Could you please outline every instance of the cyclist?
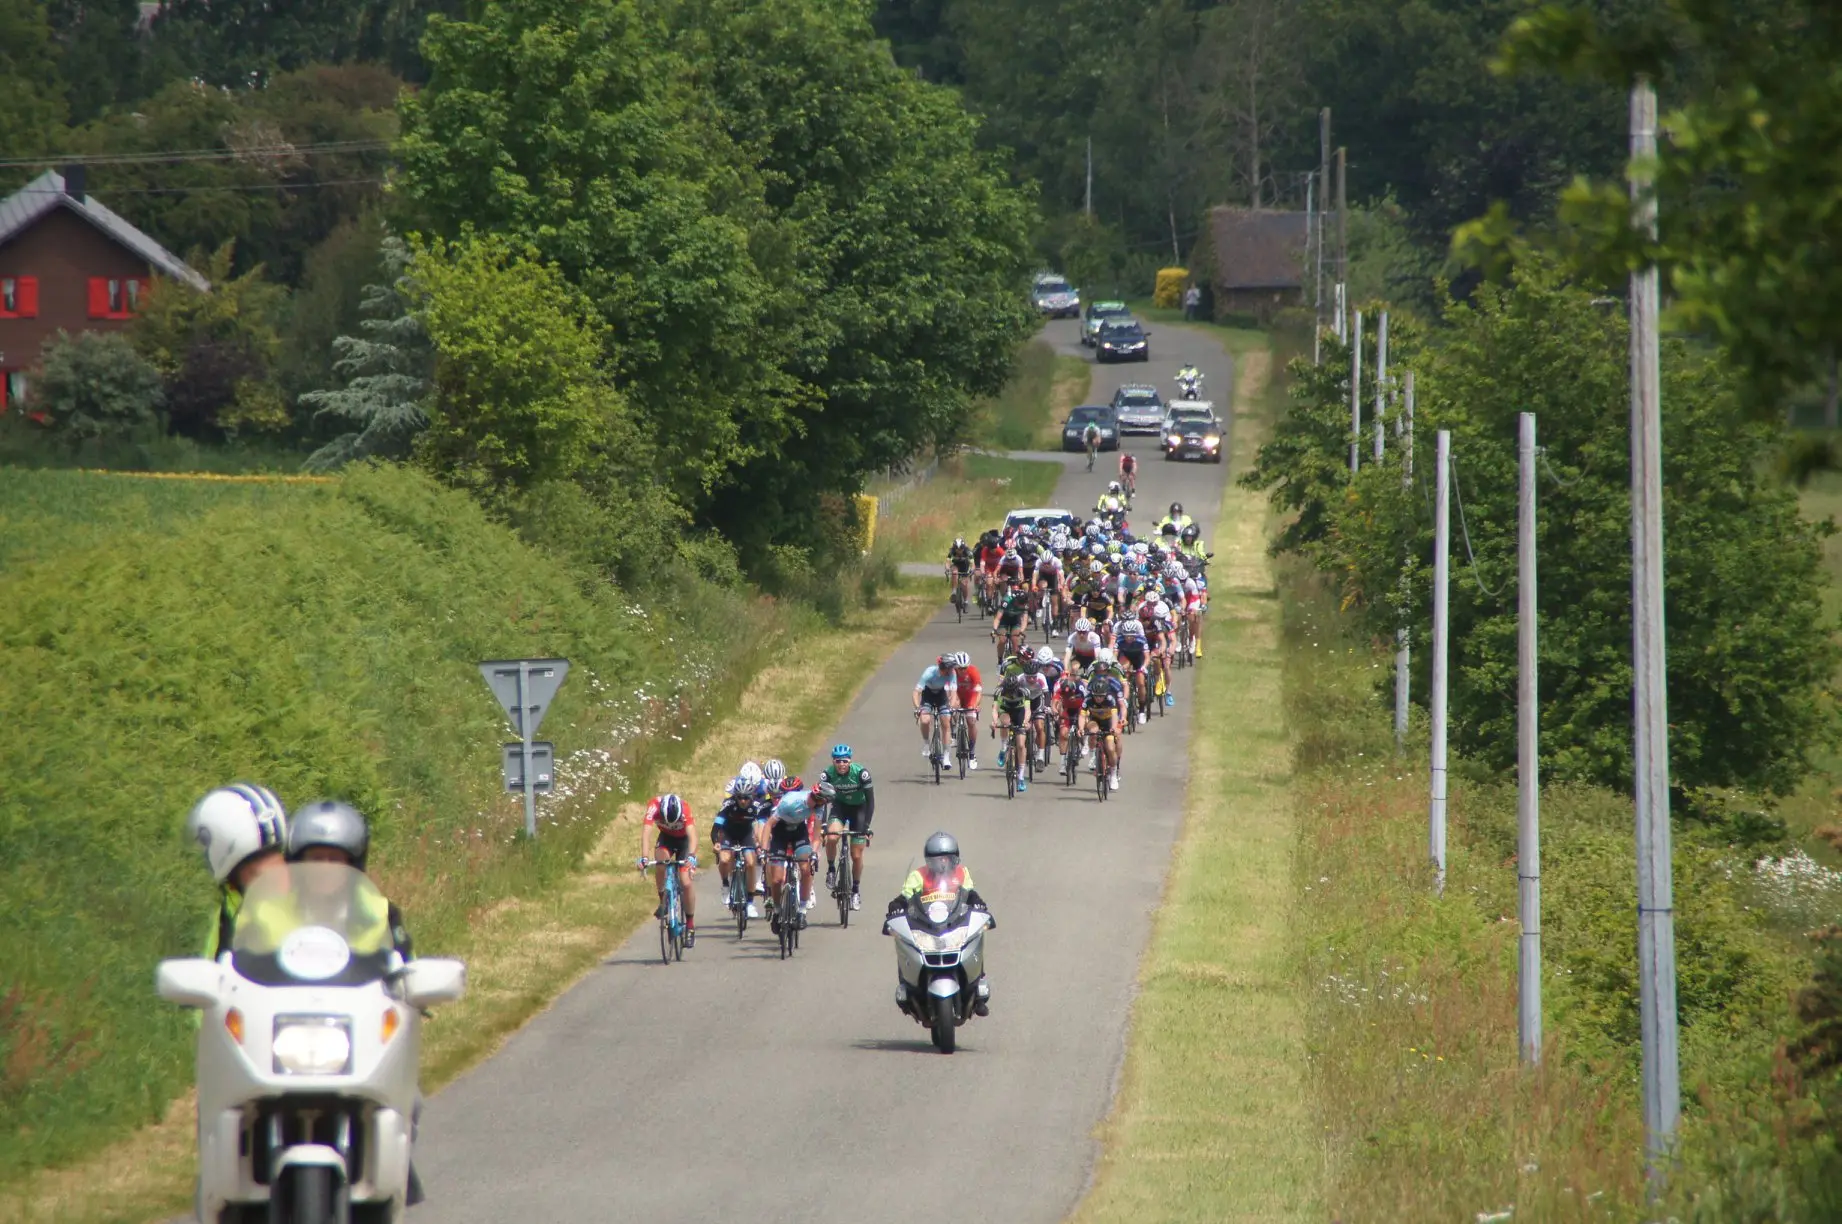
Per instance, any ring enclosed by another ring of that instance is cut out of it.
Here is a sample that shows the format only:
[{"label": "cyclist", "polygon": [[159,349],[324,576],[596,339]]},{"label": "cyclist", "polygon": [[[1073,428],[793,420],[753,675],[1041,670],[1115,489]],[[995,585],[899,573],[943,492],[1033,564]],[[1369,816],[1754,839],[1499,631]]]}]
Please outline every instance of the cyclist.
[{"label": "cyclist", "polygon": [[[960,849],[956,840],[948,833],[940,831],[929,837],[924,845],[923,865],[911,871],[904,883],[901,893],[888,904],[886,918],[904,914],[910,898],[918,898],[923,902],[949,899],[963,890],[968,905],[989,915],[989,908],[977,891],[969,871],[961,863]],[[987,1016],[990,991],[986,976],[982,973],[975,983],[975,1014]],[[906,984],[898,978],[898,1003],[906,997]],[[990,928],[997,927],[994,918]]]},{"label": "cyclist", "polygon": [[958,708],[965,711],[963,717],[969,724],[966,729],[967,743],[972,752],[968,762],[968,768],[976,771],[979,767],[976,753],[977,735],[977,721],[983,692],[981,674],[967,652],[960,651],[953,655],[957,685]]},{"label": "cyclist", "polygon": [[653,867],[656,891],[660,901],[654,916],[664,917],[665,872],[672,861],[676,861],[686,925],[685,946],[689,949],[695,942],[695,893],[690,883],[696,866],[697,835],[691,811],[678,794],[657,795],[649,802],[641,833],[640,868]]},{"label": "cyclist", "polygon": [[283,862],[287,839],[287,818],[280,802],[268,788],[245,783],[237,783],[210,791],[193,807],[185,826],[186,839],[199,845],[219,889],[217,910],[207,932],[203,955],[213,961],[230,943],[246,889],[259,875]]},{"label": "cyclist", "polygon": [[1090,421],[1086,426],[1083,432],[1083,440],[1087,458],[1087,471],[1092,471],[1101,439],[1100,430],[1094,422]]},{"label": "cyclist", "polygon": [[1110,789],[1118,790],[1119,738],[1117,733],[1123,702],[1124,687],[1112,667],[1111,651],[1103,649],[1087,685],[1083,705],[1083,734],[1097,736],[1100,752],[1097,768],[1105,769]]},{"label": "cyclist", "polygon": [[1147,720],[1148,694],[1146,688],[1146,666],[1150,649],[1144,627],[1135,614],[1127,611],[1114,626],[1114,648],[1139,701],[1138,723],[1143,726]]},{"label": "cyclist", "polygon": [[826,889],[836,888],[836,863],[841,833],[849,833],[852,882],[851,911],[859,911],[863,861],[875,807],[872,778],[867,768],[852,761],[853,753],[850,744],[840,743],[832,749],[832,765],[821,774],[821,781],[833,787],[835,795],[824,839],[828,868],[826,876]]},{"label": "cyclist", "polygon": [[1024,580],[1024,568],[1021,556],[1013,547],[1007,547],[1001,558],[996,576],[998,591],[1003,592],[1009,587],[1021,584]]},{"label": "cyclist", "polygon": [[[999,766],[1002,770],[1010,759],[1008,753],[1027,726],[1034,694],[1032,678],[1025,675],[1021,666],[1013,669],[1008,662],[993,694],[994,704],[993,735],[1000,741]],[[1017,786],[1020,793],[1028,788],[1021,760],[1019,760]]]},{"label": "cyclist", "polygon": [[[740,859],[744,869],[752,869],[746,880],[750,899],[747,903],[747,916],[752,919],[761,917],[756,899],[765,896],[757,843],[758,839],[757,823],[765,814],[759,770],[755,779],[740,774],[730,782],[723,804],[712,817],[712,833],[724,895],[728,898],[732,872]],[[726,902],[733,912],[734,902]]]},{"label": "cyclist", "polygon": [[958,704],[958,688],[954,653],[938,655],[936,662],[924,670],[914,690],[913,704],[921,737],[923,758],[932,761],[932,738],[934,719]]},{"label": "cyclist", "polygon": [[1003,653],[1006,657],[1021,645],[1024,635],[1023,624],[1028,611],[1029,595],[1026,589],[1019,585],[1011,587],[1006,593],[993,621],[992,630],[994,639],[1000,643]]},{"label": "cyclist", "polygon": [[[771,821],[770,854],[791,856],[800,863],[799,890],[802,900],[797,903],[794,916],[776,913],[773,929],[778,934],[779,923],[796,917],[801,928],[805,925],[804,913],[816,905],[816,897],[812,884],[814,872],[813,827],[835,793],[831,785],[822,780],[808,790],[798,776],[783,780],[782,791]],[[769,861],[770,891],[777,896],[785,880],[785,870],[782,864]]]},{"label": "cyclist", "polygon": [[1063,576],[1062,562],[1056,551],[1050,549],[1043,552],[1037,564],[1035,574],[1037,587],[1043,594],[1046,621],[1052,625],[1059,619],[1062,609],[1061,591]]},{"label": "cyclist", "polygon": [[1056,749],[1065,756],[1072,753],[1078,761],[1082,754],[1082,711],[1085,700],[1085,686],[1078,673],[1071,670],[1063,674],[1053,690],[1052,697],[1060,715]]},{"label": "cyclist", "polygon": [[1122,447],[1119,459],[1119,467],[1120,477],[1124,487],[1124,492],[1128,502],[1136,492],[1136,476],[1138,464],[1136,457]]},{"label": "cyclist", "polygon": [[962,537],[957,537],[946,554],[946,574],[949,584],[949,597],[958,592],[962,602],[971,603],[970,577],[974,559],[972,550]]},{"label": "cyclist", "polygon": [[1067,646],[1064,658],[1065,671],[1078,674],[1091,667],[1102,644],[1091,620],[1083,617],[1075,622],[1073,629],[1067,640]]},{"label": "cyclist", "polygon": [[1167,708],[1175,705],[1174,695],[1170,690],[1170,676],[1168,650],[1174,636],[1174,626],[1170,619],[1170,609],[1159,597],[1156,591],[1148,591],[1138,613],[1151,653],[1150,681],[1154,696],[1159,687],[1163,688],[1163,699]]}]

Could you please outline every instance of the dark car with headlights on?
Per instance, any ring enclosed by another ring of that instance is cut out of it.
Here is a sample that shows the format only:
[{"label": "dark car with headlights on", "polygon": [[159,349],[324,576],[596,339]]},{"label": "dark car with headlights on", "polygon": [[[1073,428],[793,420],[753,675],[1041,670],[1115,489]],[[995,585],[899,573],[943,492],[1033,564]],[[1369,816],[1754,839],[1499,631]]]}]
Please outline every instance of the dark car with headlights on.
[{"label": "dark car with headlights on", "polygon": [[1125,384],[1115,391],[1111,404],[1117,415],[1121,434],[1156,434],[1165,420],[1165,404],[1156,387],[1140,384]]},{"label": "dark car with headlights on", "polygon": [[1221,463],[1224,438],[1222,424],[1211,412],[1178,412],[1172,417],[1165,430],[1163,448],[1166,461],[1188,458],[1200,458],[1217,464]]},{"label": "dark car with headlights on", "polygon": [[1062,450],[1079,452],[1086,450],[1085,431],[1090,422],[1099,428],[1100,435],[1099,450],[1118,450],[1120,444],[1117,418],[1112,408],[1105,405],[1079,406],[1072,410],[1064,424],[1062,435]]},{"label": "dark car with headlights on", "polygon": [[1099,362],[1128,361],[1149,361],[1148,332],[1144,331],[1137,321],[1129,318],[1122,320],[1110,320],[1102,324],[1095,338],[1096,357]]}]

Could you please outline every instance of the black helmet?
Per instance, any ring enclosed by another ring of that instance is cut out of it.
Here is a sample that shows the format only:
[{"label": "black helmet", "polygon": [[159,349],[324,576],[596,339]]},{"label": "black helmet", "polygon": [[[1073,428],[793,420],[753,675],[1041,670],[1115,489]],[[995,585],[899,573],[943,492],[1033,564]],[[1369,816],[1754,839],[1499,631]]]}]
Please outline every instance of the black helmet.
[{"label": "black helmet", "polygon": [[307,849],[320,846],[330,846],[346,853],[357,870],[364,871],[366,863],[369,837],[367,821],[352,805],[337,800],[319,800],[296,810],[290,818],[286,858],[298,861]]},{"label": "black helmet", "polygon": [[1169,507],[1169,514],[1173,517],[1179,516],[1183,514],[1183,508],[1181,502],[1173,501]]},{"label": "black helmet", "polygon": [[1196,524],[1192,523],[1183,528],[1181,535],[1182,540],[1186,543],[1194,544],[1200,537],[1200,529]]},{"label": "black helmet", "polygon": [[1168,537],[1178,536],[1179,530],[1174,522],[1167,521],[1162,526],[1160,530],[1161,536]]},{"label": "black helmet", "polygon": [[952,835],[944,831],[938,831],[927,839],[924,848],[924,858],[948,857],[956,864],[960,857],[960,849],[956,840]]}]

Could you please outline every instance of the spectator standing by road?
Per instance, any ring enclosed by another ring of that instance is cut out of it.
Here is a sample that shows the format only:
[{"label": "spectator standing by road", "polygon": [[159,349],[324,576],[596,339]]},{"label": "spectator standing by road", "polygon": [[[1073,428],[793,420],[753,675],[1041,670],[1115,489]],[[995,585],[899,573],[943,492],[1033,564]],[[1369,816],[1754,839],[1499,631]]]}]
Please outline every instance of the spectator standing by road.
[{"label": "spectator standing by road", "polygon": [[1185,320],[1190,321],[1195,321],[1201,302],[1201,290],[1197,285],[1191,284],[1184,292],[1182,299]]}]

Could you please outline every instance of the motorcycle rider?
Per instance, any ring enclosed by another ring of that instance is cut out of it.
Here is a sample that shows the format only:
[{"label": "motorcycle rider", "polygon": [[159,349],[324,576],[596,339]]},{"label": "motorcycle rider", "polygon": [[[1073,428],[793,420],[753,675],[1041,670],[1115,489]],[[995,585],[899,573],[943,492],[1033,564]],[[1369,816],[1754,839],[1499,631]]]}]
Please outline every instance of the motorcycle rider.
[{"label": "motorcycle rider", "polygon": [[[1180,535],[1183,529],[1191,525],[1193,521],[1185,512],[1181,502],[1174,501],[1170,504],[1168,513],[1157,525],[1160,535]],[[1175,532],[1166,532],[1166,527],[1173,527]]]},{"label": "motorcycle rider", "polygon": [[[989,908],[976,890],[969,870],[962,865],[960,848],[955,838],[945,831],[937,831],[924,843],[923,864],[910,872],[899,895],[889,902],[885,918],[903,914],[911,898],[917,898],[924,904],[933,900],[946,900],[962,890],[968,905],[989,915]],[[981,974],[976,985],[975,1014],[987,1016],[990,991],[986,975]],[[991,929],[996,929],[995,917],[990,924]]]},{"label": "motorcycle rider", "polygon": [[1180,388],[1186,398],[1194,398],[1199,391],[1202,378],[1200,370],[1192,363],[1187,363],[1177,372],[1176,379]]},{"label": "motorcycle rider", "polygon": [[284,862],[287,840],[287,819],[282,804],[269,789],[249,783],[236,783],[210,791],[191,809],[185,829],[188,840],[198,843],[220,891],[217,909],[206,937],[203,956],[214,961],[229,946],[247,887],[262,873]]},{"label": "motorcycle rider", "polygon": [[[291,862],[329,862],[347,865],[362,873],[367,871],[369,836],[367,821],[353,806],[336,800],[320,800],[296,809],[290,823],[287,841],[287,859]],[[400,908],[393,902],[387,902],[385,918],[390,944],[406,962],[413,959],[413,946]]]},{"label": "motorcycle rider", "polygon": [[821,773],[821,780],[834,788],[835,798],[829,813],[824,841],[828,865],[825,884],[828,889],[836,887],[836,863],[841,836],[849,834],[852,875],[851,911],[859,910],[864,855],[875,805],[872,777],[865,766],[852,763],[853,751],[848,743],[838,743],[832,750],[832,765]]}]

